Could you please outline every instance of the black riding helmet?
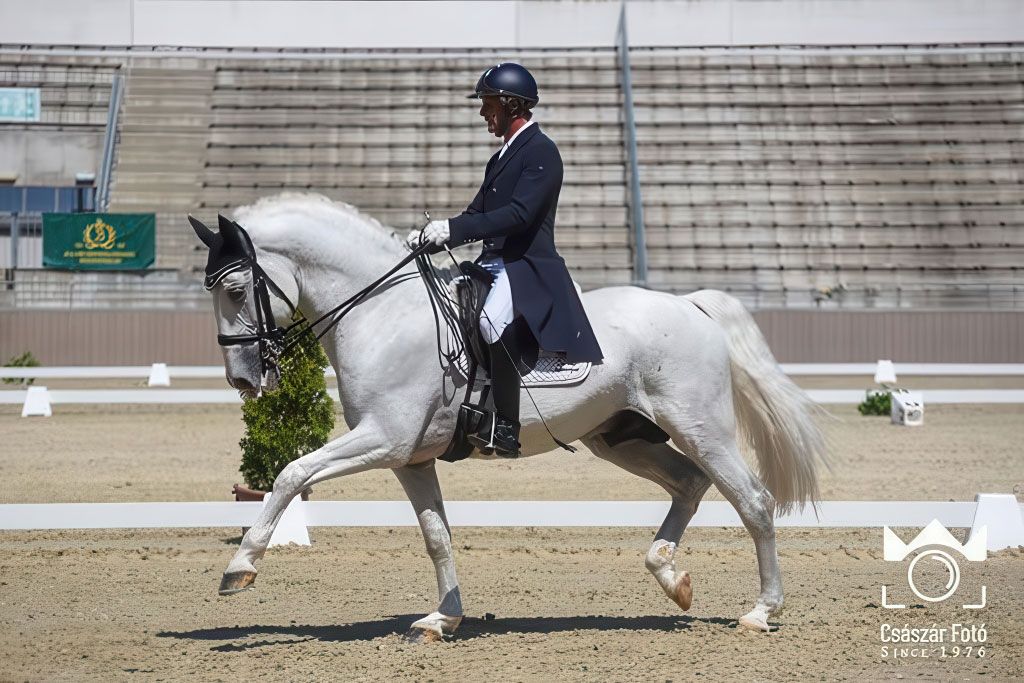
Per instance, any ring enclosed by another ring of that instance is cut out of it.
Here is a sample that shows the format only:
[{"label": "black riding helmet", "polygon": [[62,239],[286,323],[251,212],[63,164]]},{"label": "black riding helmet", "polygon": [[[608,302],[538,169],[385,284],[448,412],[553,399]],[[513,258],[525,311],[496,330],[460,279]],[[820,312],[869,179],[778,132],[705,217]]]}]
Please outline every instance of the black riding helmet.
[{"label": "black riding helmet", "polygon": [[526,68],[516,63],[506,62],[487,69],[479,78],[474,93],[467,97],[471,99],[489,96],[517,97],[527,103],[527,109],[539,102],[538,87],[535,79]]}]

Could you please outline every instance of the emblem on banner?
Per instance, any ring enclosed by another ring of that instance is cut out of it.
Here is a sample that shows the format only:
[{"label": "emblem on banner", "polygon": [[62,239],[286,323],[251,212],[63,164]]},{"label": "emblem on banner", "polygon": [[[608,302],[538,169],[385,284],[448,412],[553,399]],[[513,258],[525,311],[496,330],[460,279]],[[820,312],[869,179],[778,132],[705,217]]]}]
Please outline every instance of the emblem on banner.
[{"label": "emblem on banner", "polygon": [[86,249],[99,249],[110,250],[115,246],[117,235],[116,229],[112,226],[106,223],[101,219],[97,219],[96,221],[86,226],[83,232],[83,242]]}]

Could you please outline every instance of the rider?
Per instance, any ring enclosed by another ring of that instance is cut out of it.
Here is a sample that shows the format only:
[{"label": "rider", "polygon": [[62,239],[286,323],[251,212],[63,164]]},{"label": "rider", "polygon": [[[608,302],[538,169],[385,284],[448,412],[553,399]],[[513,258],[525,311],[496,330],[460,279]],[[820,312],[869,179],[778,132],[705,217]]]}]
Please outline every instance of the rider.
[{"label": "rider", "polygon": [[520,380],[535,364],[539,348],[561,356],[568,362],[601,362],[603,355],[562,257],[556,251],[554,235],[556,208],[563,178],[562,160],[555,143],[540,130],[530,110],[539,102],[537,83],[528,70],[519,64],[504,62],[484,71],[470,97],[482,100],[479,114],[487,123],[487,131],[505,142],[489,160],[482,185],[468,208],[460,215],[447,220],[432,221],[421,231],[409,233],[409,244],[424,240],[451,247],[483,240],[483,250],[476,262],[495,276],[479,324],[491,358],[490,374],[496,414],[470,439],[484,451],[512,457],[518,454]]}]

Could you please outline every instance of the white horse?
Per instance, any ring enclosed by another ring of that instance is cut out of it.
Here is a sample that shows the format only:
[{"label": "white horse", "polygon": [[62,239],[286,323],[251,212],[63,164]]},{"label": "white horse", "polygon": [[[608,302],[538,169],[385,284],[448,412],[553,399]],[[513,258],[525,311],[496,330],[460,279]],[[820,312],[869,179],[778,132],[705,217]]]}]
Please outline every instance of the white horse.
[{"label": "white horse", "polygon": [[[606,357],[581,385],[533,389],[533,396],[553,433],[565,441],[580,439],[597,456],[662,486],[672,498],[672,505],[647,554],[646,565],[671,600],[687,611],[693,598],[690,574],[676,567],[676,546],[708,487],[713,483],[736,509],[756,545],[761,589],[754,608],[738,620],[742,626],[766,632],[784,602],[773,520],[776,512],[817,499],[816,467],[825,455],[824,439],[813,418],[817,406],[782,373],[750,315],[735,298],[709,289],[682,297],[633,287],[613,287],[587,292],[582,300]],[[414,623],[409,635],[414,640],[435,640],[456,630],[463,615],[450,534],[434,464],[451,439],[461,396],[453,370],[444,378],[438,366],[433,315],[422,282],[410,276],[366,299],[325,336],[322,342],[336,373],[348,433],[287,465],[274,483],[273,494],[225,570],[220,592],[226,596],[251,586],[274,528],[289,502],[299,491],[324,480],[372,469],[391,468],[410,498],[436,571],[440,603],[436,611]],[[408,253],[399,237],[352,207],[312,195],[281,195],[238,209],[234,217],[250,233],[260,266],[307,318],[317,318],[391,268]],[[256,319],[251,269],[243,268],[225,275],[212,289],[218,329],[222,335],[247,334]],[[259,351],[255,342],[223,348],[228,383],[249,398],[261,392]],[[523,401],[521,442],[523,457],[549,451],[553,445],[531,403]],[[737,445],[737,423],[759,460],[760,477],[751,472]],[[665,431],[672,441],[658,444],[643,435],[658,431],[651,423]],[[275,317],[287,321],[287,307],[274,296]]]}]

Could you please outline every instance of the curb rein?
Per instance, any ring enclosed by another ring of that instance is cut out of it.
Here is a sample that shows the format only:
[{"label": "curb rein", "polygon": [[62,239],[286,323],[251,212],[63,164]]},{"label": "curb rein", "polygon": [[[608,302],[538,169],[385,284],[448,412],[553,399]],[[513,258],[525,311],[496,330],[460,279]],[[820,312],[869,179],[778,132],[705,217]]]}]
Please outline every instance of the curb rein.
[{"label": "curb rein", "polygon": [[[236,223],[248,246],[246,255],[224,267],[213,275],[205,277],[204,288],[210,290],[229,273],[248,267],[252,273],[252,286],[255,297],[256,325],[248,333],[231,335],[217,334],[217,340],[221,348],[258,342],[260,351],[262,385],[266,386],[267,377],[273,375],[278,380],[281,374],[280,361],[303,341],[307,334],[314,334],[317,342],[357,305],[375,291],[385,280],[417,258],[426,253],[431,244],[427,243],[419,246],[383,275],[314,321],[309,321],[297,308],[257,262],[255,249],[247,233]],[[293,322],[286,327],[275,325],[270,298],[271,290],[288,305]],[[315,327],[332,316],[333,320],[317,334]]]}]

